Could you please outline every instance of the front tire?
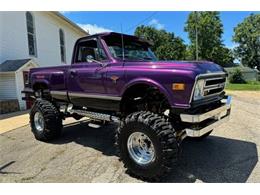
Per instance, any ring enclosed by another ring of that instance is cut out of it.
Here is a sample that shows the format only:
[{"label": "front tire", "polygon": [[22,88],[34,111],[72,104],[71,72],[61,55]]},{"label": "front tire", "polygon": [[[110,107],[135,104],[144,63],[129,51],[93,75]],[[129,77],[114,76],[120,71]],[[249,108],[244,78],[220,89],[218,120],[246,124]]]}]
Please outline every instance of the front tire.
[{"label": "front tire", "polygon": [[58,110],[52,103],[46,100],[36,100],[31,110],[30,115],[30,121],[31,129],[36,139],[42,141],[50,141],[60,136],[62,129],[62,119]]},{"label": "front tire", "polygon": [[119,128],[117,134],[117,143],[121,160],[122,160],[130,174],[139,178],[150,181],[159,180],[163,175],[171,170],[173,166],[177,161],[178,145],[175,136],[175,132],[171,124],[162,117],[156,114],[149,112],[141,111],[128,115],[122,124]]}]

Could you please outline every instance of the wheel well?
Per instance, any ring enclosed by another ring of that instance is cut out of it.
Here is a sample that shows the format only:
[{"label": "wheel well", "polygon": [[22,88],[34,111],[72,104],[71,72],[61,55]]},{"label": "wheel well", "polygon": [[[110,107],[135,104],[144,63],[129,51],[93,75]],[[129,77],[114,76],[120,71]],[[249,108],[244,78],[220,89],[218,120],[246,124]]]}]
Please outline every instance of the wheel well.
[{"label": "wheel well", "polygon": [[35,83],[33,86],[33,90],[35,91],[41,89],[48,89],[48,88],[47,84],[43,83]]},{"label": "wheel well", "polygon": [[[158,108],[160,107],[164,109],[169,108],[169,103],[166,96],[161,92],[160,91],[157,87],[146,84],[137,84],[128,88],[124,93],[121,101],[120,110],[121,112],[124,116],[136,111],[143,110],[145,110],[155,112],[161,112],[161,109]],[[151,106],[156,108],[151,109]]]},{"label": "wheel well", "polygon": [[35,93],[36,98],[37,97],[39,97],[49,100],[51,98],[49,89],[48,88],[47,84],[43,83],[36,83],[33,85],[33,89]]}]

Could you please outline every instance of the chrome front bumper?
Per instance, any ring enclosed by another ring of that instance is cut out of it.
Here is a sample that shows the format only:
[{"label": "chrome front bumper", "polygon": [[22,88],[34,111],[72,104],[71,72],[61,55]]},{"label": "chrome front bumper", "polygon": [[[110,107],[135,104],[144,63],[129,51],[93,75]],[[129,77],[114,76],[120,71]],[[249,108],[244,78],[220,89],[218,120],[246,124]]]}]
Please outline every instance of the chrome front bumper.
[{"label": "chrome front bumper", "polygon": [[[185,129],[186,135],[189,137],[200,137],[205,134],[209,132],[223,123],[229,120],[230,113],[231,107],[231,96],[227,96],[223,101],[223,105],[220,107],[205,113],[201,114],[189,115],[191,114],[182,114],[180,115],[182,122],[189,123],[191,123],[193,127]],[[207,121],[205,120],[210,120],[210,122],[205,124],[203,125],[205,126],[200,127],[200,123]]]}]

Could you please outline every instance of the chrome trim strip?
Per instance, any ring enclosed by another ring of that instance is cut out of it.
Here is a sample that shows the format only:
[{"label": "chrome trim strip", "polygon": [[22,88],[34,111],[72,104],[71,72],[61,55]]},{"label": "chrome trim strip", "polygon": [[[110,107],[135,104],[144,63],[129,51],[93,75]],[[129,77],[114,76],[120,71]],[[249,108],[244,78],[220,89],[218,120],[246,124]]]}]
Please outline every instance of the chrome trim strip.
[{"label": "chrome trim strip", "polygon": [[207,77],[206,81],[210,81],[215,80],[223,79],[223,77],[221,75],[220,77],[208,78]]},{"label": "chrome trim strip", "polygon": [[194,123],[198,123],[210,118],[215,117],[217,119],[222,117],[226,115],[227,114],[227,110],[230,109],[231,105],[230,104],[226,104],[218,108],[202,114],[193,115],[185,114],[180,114],[180,115],[182,122]]},{"label": "chrome trim strip", "polygon": [[74,97],[78,97],[93,98],[101,99],[110,100],[119,101],[123,98],[117,96],[113,96],[101,95],[87,94],[83,93],[69,92],[68,91],[68,95],[71,97],[71,96]]},{"label": "chrome trim strip", "polygon": [[49,94],[54,95],[65,95],[66,96],[67,95],[67,91],[57,91],[53,90],[49,92],[51,93]]},{"label": "chrome trim strip", "polygon": [[212,85],[204,86],[204,91],[216,89],[221,88],[223,88],[225,85],[224,81],[223,83],[216,84]]},{"label": "chrome trim strip", "polygon": [[185,131],[188,137],[200,137],[205,134],[209,132],[215,128],[219,126],[225,122],[227,122],[229,120],[229,116],[231,115],[227,115],[227,116],[215,122],[208,126],[207,126],[204,128],[197,130],[192,129],[188,128],[185,129]]}]

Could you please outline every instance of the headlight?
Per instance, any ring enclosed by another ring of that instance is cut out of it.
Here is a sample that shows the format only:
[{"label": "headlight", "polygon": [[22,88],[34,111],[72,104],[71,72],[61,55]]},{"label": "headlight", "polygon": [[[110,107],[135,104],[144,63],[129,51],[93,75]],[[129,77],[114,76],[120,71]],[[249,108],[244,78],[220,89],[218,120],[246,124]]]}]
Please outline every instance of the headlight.
[{"label": "headlight", "polygon": [[193,98],[194,100],[198,100],[202,98],[203,98],[204,92],[204,80],[198,80],[195,87],[194,92]]}]

